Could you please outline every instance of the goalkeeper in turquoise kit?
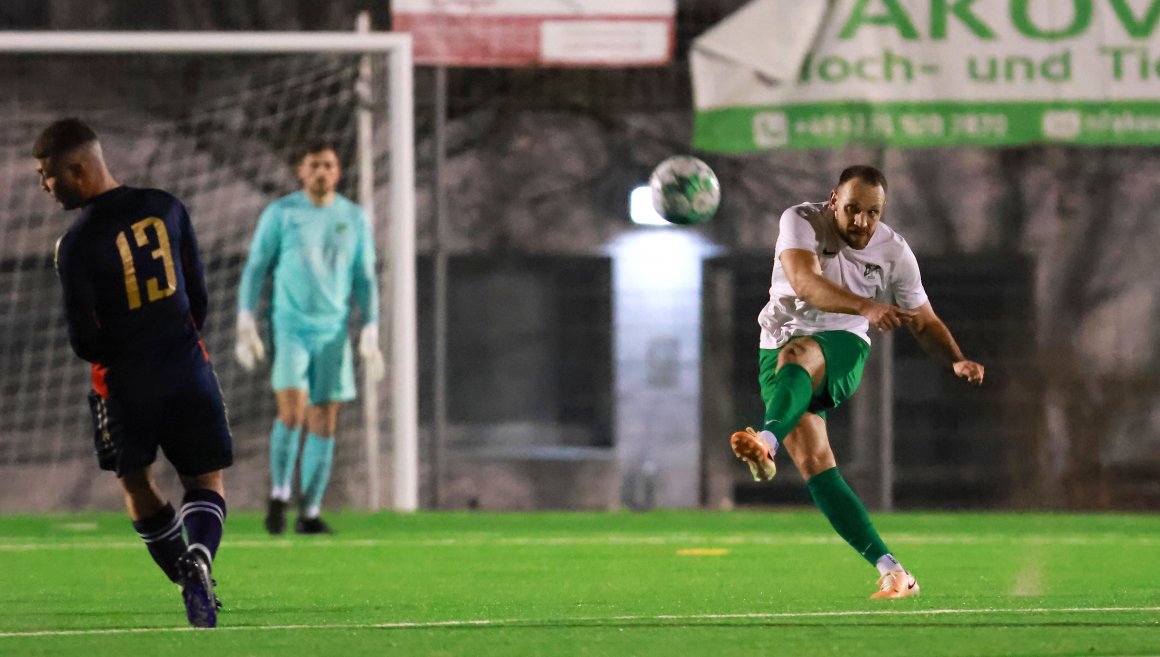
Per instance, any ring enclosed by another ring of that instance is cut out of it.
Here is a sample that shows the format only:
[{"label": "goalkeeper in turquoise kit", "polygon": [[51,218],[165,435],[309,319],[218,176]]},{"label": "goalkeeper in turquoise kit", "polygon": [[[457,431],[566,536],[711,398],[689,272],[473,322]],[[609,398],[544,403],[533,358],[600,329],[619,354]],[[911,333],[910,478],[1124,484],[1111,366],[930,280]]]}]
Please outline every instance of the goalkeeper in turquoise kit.
[{"label": "goalkeeper in turquoise kit", "polygon": [[358,341],[358,352],[373,381],[383,378],[384,366],[378,343],[378,290],[375,271],[375,252],[371,228],[361,207],[335,191],[342,170],[334,147],[324,142],[307,146],[295,169],[303,189],[271,202],[260,216],[243,273],[239,292],[236,357],[248,371],[266,356],[254,313],[267,273],[274,272],[271,320],[274,350],[271,380],[279,408],[270,436],[271,491],[265,524],[271,535],[284,532],[295,467],[301,450],[300,507],[294,531],[305,534],[332,533],[319,514],[333,464],[339,405],[356,397],[352,347],[347,328],[353,296],[361,311],[362,327]]}]

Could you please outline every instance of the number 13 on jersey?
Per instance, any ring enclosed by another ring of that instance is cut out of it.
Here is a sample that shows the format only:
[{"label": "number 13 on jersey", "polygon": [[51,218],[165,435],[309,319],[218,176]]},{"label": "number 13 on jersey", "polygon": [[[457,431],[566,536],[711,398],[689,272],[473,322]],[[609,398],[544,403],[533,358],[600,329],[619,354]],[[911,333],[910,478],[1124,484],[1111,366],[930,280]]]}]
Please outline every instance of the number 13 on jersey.
[{"label": "number 13 on jersey", "polygon": [[[136,247],[155,247],[148,253],[153,259],[163,260],[165,281],[160,281],[158,277],[151,277],[144,280],[147,293],[147,302],[153,302],[171,296],[176,290],[176,279],[170,242],[164,222],[158,217],[149,217],[133,224],[131,228]],[[116,242],[124,270],[124,279],[129,308],[136,309],[143,305],[137,273],[129,238],[127,232],[117,234]],[[147,232],[151,227],[157,243],[151,240]]]}]

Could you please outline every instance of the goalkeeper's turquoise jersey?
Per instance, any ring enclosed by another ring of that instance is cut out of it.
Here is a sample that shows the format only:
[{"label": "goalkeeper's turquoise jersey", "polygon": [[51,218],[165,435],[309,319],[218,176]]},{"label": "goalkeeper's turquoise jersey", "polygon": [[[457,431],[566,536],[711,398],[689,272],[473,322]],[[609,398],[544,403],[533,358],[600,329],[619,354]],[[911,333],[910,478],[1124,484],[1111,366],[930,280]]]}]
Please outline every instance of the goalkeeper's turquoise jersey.
[{"label": "goalkeeper's turquoise jersey", "polygon": [[361,309],[364,323],[377,323],[379,310],[374,243],[364,212],[358,205],[338,194],[328,207],[315,207],[304,191],[299,191],[273,201],[260,216],[243,272],[239,295],[239,310],[255,311],[264,281],[272,266],[274,272],[272,318],[279,331],[333,332],[346,324],[350,310],[349,300],[352,293]]}]

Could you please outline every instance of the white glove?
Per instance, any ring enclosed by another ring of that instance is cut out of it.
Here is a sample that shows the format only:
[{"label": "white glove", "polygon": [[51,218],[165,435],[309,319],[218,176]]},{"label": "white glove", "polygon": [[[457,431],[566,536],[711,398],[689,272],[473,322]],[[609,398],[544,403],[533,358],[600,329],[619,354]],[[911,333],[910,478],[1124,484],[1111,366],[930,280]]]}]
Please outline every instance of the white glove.
[{"label": "white glove", "polygon": [[237,315],[235,357],[246,371],[253,371],[256,363],[265,359],[265,348],[258,331],[257,324],[252,311],[242,310]]},{"label": "white glove", "polygon": [[377,382],[383,378],[385,373],[385,365],[378,343],[379,337],[377,324],[367,324],[362,329],[360,334],[358,348],[360,356],[372,381]]}]

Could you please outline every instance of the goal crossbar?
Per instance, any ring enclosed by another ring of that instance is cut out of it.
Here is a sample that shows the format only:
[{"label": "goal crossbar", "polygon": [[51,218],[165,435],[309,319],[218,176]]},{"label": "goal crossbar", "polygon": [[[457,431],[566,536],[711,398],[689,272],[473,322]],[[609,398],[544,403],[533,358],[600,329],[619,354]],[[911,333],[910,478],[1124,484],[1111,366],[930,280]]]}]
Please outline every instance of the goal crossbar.
[{"label": "goal crossbar", "polygon": [[312,53],[343,53],[394,52],[410,61],[412,38],[408,33],[308,32],[150,32],[146,31],[112,32],[52,31],[49,32],[0,31],[0,52],[39,53],[128,53],[141,52],[181,54]]},{"label": "goal crossbar", "polygon": [[[415,262],[414,97],[411,35],[404,33],[343,32],[35,32],[0,31],[0,54],[125,54],[132,53],[232,55],[312,53],[389,54],[386,75],[390,146],[390,236],[379,238],[380,253],[387,254],[390,285],[391,358],[389,371],[392,400],[392,425],[394,476],[393,508],[398,511],[415,511],[418,506],[418,422],[417,327]],[[378,508],[377,482],[372,482],[370,508]]]}]

